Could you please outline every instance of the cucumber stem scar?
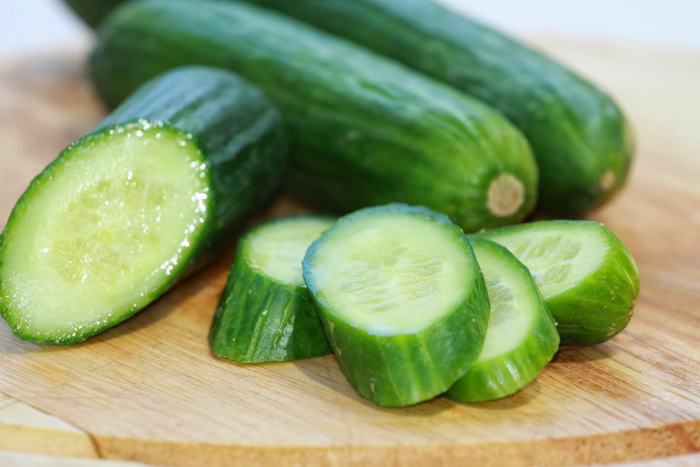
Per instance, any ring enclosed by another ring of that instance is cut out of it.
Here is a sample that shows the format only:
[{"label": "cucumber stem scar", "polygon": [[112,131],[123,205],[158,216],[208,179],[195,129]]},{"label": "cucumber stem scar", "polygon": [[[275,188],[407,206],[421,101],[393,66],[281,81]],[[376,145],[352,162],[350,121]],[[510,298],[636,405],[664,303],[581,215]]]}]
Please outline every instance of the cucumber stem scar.
[{"label": "cucumber stem scar", "polygon": [[490,182],[487,197],[487,207],[492,214],[498,217],[506,217],[515,214],[524,203],[525,188],[522,182],[512,174],[504,172]]}]

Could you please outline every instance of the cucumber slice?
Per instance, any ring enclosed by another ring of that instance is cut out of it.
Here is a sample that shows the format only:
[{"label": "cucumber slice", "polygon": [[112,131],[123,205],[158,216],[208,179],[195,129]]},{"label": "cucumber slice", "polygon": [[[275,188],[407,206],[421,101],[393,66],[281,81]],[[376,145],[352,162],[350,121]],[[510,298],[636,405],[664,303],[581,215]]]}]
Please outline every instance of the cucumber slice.
[{"label": "cucumber slice", "polygon": [[606,341],[621,332],[628,325],[639,291],[639,272],[633,257],[624,245],[611,231],[601,224],[593,221],[542,221],[485,232],[483,236],[506,247],[522,262],[528,267],[558,326],[562,345],[592,345]]},{"label": "cucumber slice", "polygon": [[242,363],[254,363],[296,360],[324,355],[331,352],[320,318],[302,277],[302,262],[308,246],[336,221],[330,218],[298,216],[271,221],[255,228],[241,238],[228,281],[215,315],[209,338],[212,351],[217,355]]},{"label": "cucumber slice", "polygon": [[200,266],[231,236],[233,230],[269,197],[280,181],[287,152],[279,114],[258,90],[227,71],[194,67],[175,70],[149,82],[102,122],[96,131],[71,145],[32,182],[15,207],[0,238],[0,312],[19,338],[44,343],[69,344],[79,342],[124,320],[149,304],[187,273]]},{"label": "cucumber slice", "polygon": [[446,391],[475,361],[482,347],[489,314],[488,298],[483,278],[466,236],[446,217],[421,207],[394,204],[363,209],[341,219],[309,247],[303,263],[304,278],[317,305],[333,351],[350,382],[362,397],[383,406],[406,406],[430,399]]},{"label": "cucumber slice", "polygon": [[462,402],[482,402],[501,398],[513,394],[533,380],[552,358],[558,349],[559,341],[556,325],[527,268],[507,249],[491,241],[472,237],[470,242],[485,278],[491,307],[491,314],[484,344],[478,359],[465,375],[454,384],[446,394],[448,398]]}]

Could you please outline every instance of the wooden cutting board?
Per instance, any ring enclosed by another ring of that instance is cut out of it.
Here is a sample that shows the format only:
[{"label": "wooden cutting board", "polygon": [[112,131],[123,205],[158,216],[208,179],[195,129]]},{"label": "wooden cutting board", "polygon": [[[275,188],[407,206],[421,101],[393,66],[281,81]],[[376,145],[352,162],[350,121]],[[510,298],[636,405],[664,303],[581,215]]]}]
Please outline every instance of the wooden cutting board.
[{"label": "wooden cutting board", "polygon": [[[363,401],[351,389],[332,356],[292,363],[243,366],[215,358],[209,351],[206,337],[230,258],[185,283],[133,319],[81,345],[70,347],[40,346],[19,341],[0,322],[0,449],[61,456],[98,457],[166,465],[430,465],[565,465],[623,462],[689,454],[699,463],[700,439],[700,96],[700,55],[549,40],[534,41],[613,92],[631,117],[638,137],[638,156],[629,185],[615,201],[589,217],[606,223],[629,247],[641,267],[642,292],[630,327],[609,343],[587,348],[563,348],[534,383],[512,397],[492,403],[461,405],[441,398],[406,409],[383,409]],[[82,52],[8,61],[0,66],[0,227],[29,181],[71,141],[89,131],[104,114],[85,80]],[[281,200],[271,215],[293,212],[301,208]]]}]

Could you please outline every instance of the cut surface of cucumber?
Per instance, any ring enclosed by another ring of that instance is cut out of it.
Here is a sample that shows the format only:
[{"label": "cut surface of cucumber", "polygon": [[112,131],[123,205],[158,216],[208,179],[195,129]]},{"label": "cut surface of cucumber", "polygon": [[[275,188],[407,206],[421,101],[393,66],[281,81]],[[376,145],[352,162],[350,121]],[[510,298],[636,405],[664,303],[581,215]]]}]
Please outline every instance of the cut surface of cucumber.
[{"label": "cut surface of cucumber", "polygon": [[[182,259],[191,248],[192,239],[202,228],[208,205],[208,172],[199,149],[183,131],[144,122],[115,128],[86,137],[67,148],[60,158],[35,180],[15,210],[2,239],[2,267],[0,274],[2,301],[17,330],[35,337],[46,336],[58,341],[71,338],[93,330],[112,320],[115,310],[137,308],[143,305],[165,277],[179,273]],[[46,183],[59,179],[62,183]],[[15,317],[13,310],[22,310]]]},{"label": "cut surface of cucumber", "polygon": [[302,261],[306,251],[313,241],[332,225],[335,219],[315,216],[297,216],[270,221],[255,228],[241,238],[227,284],[216,312],[209,337],[212,350],[215,354],[242,363],[256,363],[276,361],[288,361],[325,355],[331,352],[320,318],[302,277]]},{"label": "cut surface of cucumber", "polygon": [[639,273],[635,262],[629,251],[616,236],[600,223],[589,221],[542,221],[485,232],[483,236],[508,248],[530,271],[556,322],[563,345],[592,345],[608,340],[624,329],[630,320],[635,302],[639,292]]},{"label": "cut surface of cucumber", "polygon": [[302,275],[302,261],[309,246],[327,229],[335,222],[335,218],[307,216],[299,216],[276,220],[254,230],[246,239],[245,247],[242,251],[251,267],[260,273],[282,283],[299,286],[306,287]]},{"label": "cut surface of cucumber", "polygon": [[514,257],[506,248],[488,240],[471,237],[470,242],[485,278],[491,307],[491,313],[484,344],[478,359],[465,375],[456,382],[445,395],[449,398],[463,402],[481,402],[501,398],[514,393],[532,381],[558,350],[559,338],[554,321],[527,268]]},{"label": "cut surface of cucumber", "polygon": [[446,217],[423,208],[400,205],[387,205],[358,211],[339,220],[310,247],[304,260],[304,278],[317,304],[332,348],[349,380],[361,396],[383,406],[405,406],[435,397],[443,392],[468,370],[481,349],[488,317],[488,299],[483,278],[465,234]]},{"label": "cut surface of cucumber", "polygon": [[183,67],[158,76],[141,87],[100,123],[94,132],[70,145],[32,182],[17,203],[0,238],[0,312],[18,338],[44,343],[65,344],[78,343],[123,321],[148,305],[181,279],[215,259],[217,251],[226,248],[243,221],[268,200],[281,181],[288,150],[280,115],[260,91],[230,72],[206,67]]}]

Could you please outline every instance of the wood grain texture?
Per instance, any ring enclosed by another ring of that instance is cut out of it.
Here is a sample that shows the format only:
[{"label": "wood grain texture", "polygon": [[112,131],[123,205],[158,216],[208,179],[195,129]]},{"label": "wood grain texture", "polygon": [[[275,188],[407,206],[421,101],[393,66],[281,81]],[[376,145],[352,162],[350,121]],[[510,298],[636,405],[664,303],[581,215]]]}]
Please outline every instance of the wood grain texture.
[{"label": "wood grain texture", "polygon": [[[68,348],[41,346],[18,341],[3,322],[0,326],[0,393],[63,421],[91,437],[101,457],[166,465],[433,465],[572,465],[637,461],[700,452],[700,228],[700,94],[695,91],[700,78],[700,56],[631,48],[542,40],[537,43],[613,92],[632,119],[638,138],[638,156],[629,185],[617,199],[590,217],[605,222],[628,246],[640,265],[642,290],[630,327],[612,341],[590,348],[563,348],[535,382],[514,396],[492,403],[463,405],[441,398],[406,409],[381,409],[356,396],[331,356],[293,363],[244,366],[215,358],[209,351],[206,337],[231,256],[180,286],[131,320],[85,343]],[[47,56],[4,65],[0,72],[0,133],[4,150],[0,160],[0,223],[4,223],[12,206],[31,179],[70,142],[90,130],[103,114],[81,72],[81,53],[69,56]],[[267,215],[278,215],[302,209],[283,200]]]}]

